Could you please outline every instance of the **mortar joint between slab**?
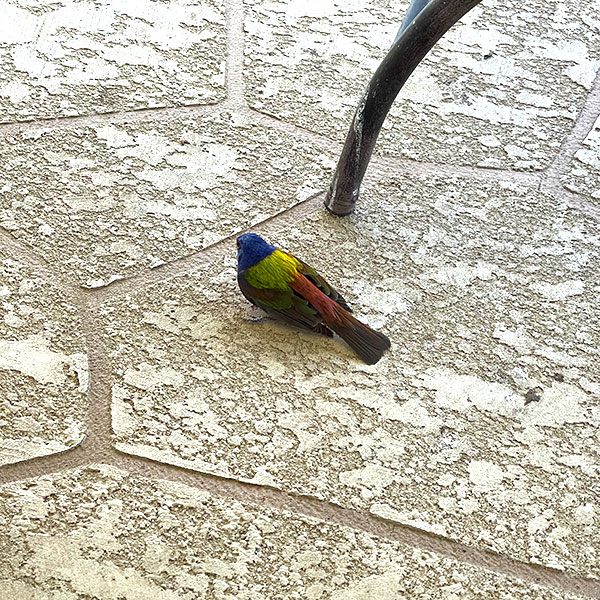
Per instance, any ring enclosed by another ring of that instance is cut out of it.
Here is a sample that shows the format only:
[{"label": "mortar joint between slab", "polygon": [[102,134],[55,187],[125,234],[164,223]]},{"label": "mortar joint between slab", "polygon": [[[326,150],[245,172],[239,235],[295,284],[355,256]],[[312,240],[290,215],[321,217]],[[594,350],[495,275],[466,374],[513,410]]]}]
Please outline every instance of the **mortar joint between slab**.
[{"label": "mortar joint between slab", "polygon": [[296,492],[287,492],[274,487],[255,484],[217,475],[199,472],[186,467],[174,465],[145,457],[116,450],[112,454],[114,461],[110,464],[134,475],[172,481],[209,492],[215,495],[281,511],[287,511],[354,529],[359,529],[371,535],[405,544],[411,547],[430,552],[484,569],[548,587],[595,598],[600,594],[600,581],[583,577],[532,563],[525,563],[494,551],[470,547],[461,542],[413,527],[372,515],[367,512],[342,507],[324,500]]},{"label": "mortar joint between slab", "polygon": [[226,69],[226,80],[227,98],[225,102],[225,107],[235,110],[248,111],[248,106],[245,95],[244,62],[245,37],[244,26],[244,7],[243,0],[229,0],[226,4],[227,17],[228,21],[227,36]]},{"label": "mortar joint between slab", "polygon": [[598,70],[589,92],[572,128],[563,140],[557,153],[552,162],[544,172],[545,176],[542,185],[542,189],[560,188],[564,189],[560,181],[560,177],[564,172],[577,151],[586,137],[592,129],[596,120],[600,114],[600,70]]},{"label": "mortar joint between slab", "polygon": [[108,345],[106,341],[107,332],[99,313],[100,304],[97,298],[90,297],[83,312],[82,319],[88,354],[89,386],[87,397],[87,408],[85,420],[88,438],[86,445],[94,451],[110,451],[113,436],[111,402],[111,368]]},{"label": "mortar joint between slab", "polygon": [[51,285],[60,292],[81,311],[87,302],[83,289],[79,286],[71,283],[71,279],[64,275],[64,271],[55,267],[48,260],[22,241],[15,237],[7,230],[0,226],[0,248],[4,248],[10,252],[12,257],[35,271],[42,277],[44,281]]},{"label": "mortar joint between slab", "polygon": [[181,106],[162,106],[142,108],[128,110],[76,115],[69,115],[47,118],[43,118],[5,123],[0,123],[0,137],[5,137],[17,134],[23,131],[34,131],[42,129],[53,129],[92,126],[100,124],[118,124],[122,122],[136,122],[158,120],[165,117],[182,116],[190,114],[213,114],[221,112],[226,103],[225,99],[214,102],[206,102],[199,104],[192,104]]},{"label": "mortar joint between slab", "polygon": [[266,236],[275,229],[279,230],[296,222],[300,219],[315,213],[322,208],[322,201],[326,190],[320,190],[294,205],[245,228],[236,231],[214,243],[194,253],[165,263],[154,269],[148,270],[127,278],[116,280],[107,285],[94,289],[87,289],[86,293],[96,297],[101,304],[124,295],[135,293],[147,287],[166,281],[183,274],[192,272],[207,261],[214,260],[226,253],[235,256],[235,250],[234,239],[245,232],[254,231]]},{"label": "mortar joint between slab", "polygon": [[84,441],[80,446],[65,452],[37,458],[0,468],[0,484],[42,476],[101,463],[123,470],[134,476],[178,482],[223,497],[281,511],[283,510],[362,531],[381,538],[399,542],[414,548],[430,552],[487,570],[514,577],[521,580],[593,598],[600,597],[600,581],[586,578],[539,565],[525,563],[495,552],[468,547],[460,542],[399,523],[377,517],[365,512],[341,507],[323,500],[296,493],[288,493],[278,489],[217,476],[119,451],[111,445],[96,449]]}]

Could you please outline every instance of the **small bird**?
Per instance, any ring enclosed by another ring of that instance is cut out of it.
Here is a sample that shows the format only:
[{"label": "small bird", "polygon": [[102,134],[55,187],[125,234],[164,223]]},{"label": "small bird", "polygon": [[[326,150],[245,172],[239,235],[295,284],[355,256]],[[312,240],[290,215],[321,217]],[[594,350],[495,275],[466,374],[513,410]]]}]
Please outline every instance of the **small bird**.
[{"label": "small bird", "polygon": [[253,304],[272,316],[295,326],[311,330],[329,337],[335,332],[346,341],[365,363],[374,364],[379,361],[383,354],[391,345],[389,339],[356,319],[344,298],[319,275],[316,270],[292,255],[276,248],[254,233],[248,233],[237,237],[238,283],[244,296]]}]

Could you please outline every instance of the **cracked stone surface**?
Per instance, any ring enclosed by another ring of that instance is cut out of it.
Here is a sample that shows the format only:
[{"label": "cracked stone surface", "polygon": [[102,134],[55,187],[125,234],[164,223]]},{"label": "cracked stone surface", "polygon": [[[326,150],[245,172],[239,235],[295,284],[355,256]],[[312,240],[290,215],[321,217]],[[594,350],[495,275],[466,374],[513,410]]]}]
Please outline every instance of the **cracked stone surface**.
[{"label": "cracked stone surface", "polygon": [[355,216],[340,221],[323,212],[284,228],[274,242],[321,270],[366,320],[391,336],[393,351],[373,367],[362,365],[340,341],[303,333],[261,318],[236,290],[234,243],[230,257],[104,306],[111,346],[113,425],[119,450],[204,471],[312,495],[525,560],[599,576],[600,355],[598,278],[600,231],[598,224],[533,189],[517,184],[442,178],[391,178],[365,189]]},{"label": "cracked stone surface", "polygon": [[11,600],[115,600],[122,597],[130,600],[263,599],[395,600],[408,594],[421,599],[575,600],[576,596],[567,595],[402,545],[385,541],[356,530],[287,512],[221,498],[180,484],[129,476],[126,472],[101,464],[77,470],[0,487],[0,566],[0,595]]},{"label": "cracked stone surface", "polygon": [[324,188],[333,163],[315,145],[281,132],[248,124],[243,116],[222,113],[209,116],[98,124],[64,129],[54,128],[23,132],[0,139],[0,225],[47,257],[51,261],[74,273],[85,286],[96,287],[192,253],[290,206]]},{"label": "cracked stone surface", "polygon": [[[525,170],[541,170],[553,159],[565,135],[570,131],[600,65],[600,3],[575,0],[537,0],[526,3],[511,0],[500,3],[484,0],[447,33],[412,75],[388,115],[376,151],[426,161]],[[312,3],[301,0],[245,0],[247,98],[254,108],[342,142],[364,87],[391,45],[408,3],[383,0],[324,0]]]},{"label": "cracked stone surface", "polygon": [[594,126],[575,154],[567,171],[561,178],[563,185],[571,190],[590,197],[600,201],[600,116]]},{"label": "cracked stone surface", "polygon": [[3,17],[0,33],[0,122],[111,112],[121,110],[215,102],[224,98],[226,45],[225,18],[221,3],[213,0],[176,0],[168,1],[138,0],[120,3],[68,0],[1,0],[0,7]]},{"label": "cracked stone surface", "polygon": [[88,381],[88,368],[85,342],[75,307],[62,293],[45,282],[37,272],[21,264],[0,248],[0,465],[63,451],[78,444],[84,435],[83,417]]}]

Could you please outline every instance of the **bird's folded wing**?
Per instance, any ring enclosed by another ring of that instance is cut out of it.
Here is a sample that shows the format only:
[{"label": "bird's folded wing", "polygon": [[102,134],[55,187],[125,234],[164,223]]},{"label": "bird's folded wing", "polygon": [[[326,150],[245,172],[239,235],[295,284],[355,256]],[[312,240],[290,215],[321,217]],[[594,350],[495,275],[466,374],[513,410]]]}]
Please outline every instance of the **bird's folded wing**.
[{"label": "bird's folded wing", "polygon": [[316,269],[294,257],[301,265],[299,271],[304,275],[317,287],[330,298],[336,302],[346,310],[352,313],[352,309],[348,305],[344,298],[316,271]]},{"label": "bird's folded wing", "polygon": [[273,289],[256,288],[247,282],[242,273],[238,278],[239,285],[242,292],[246,298],[272,316],[279,318],[293,325],[310,329],[314,329],[321,321],[320,316],[307,300],[297,294],[290,288],[286,291]]}]

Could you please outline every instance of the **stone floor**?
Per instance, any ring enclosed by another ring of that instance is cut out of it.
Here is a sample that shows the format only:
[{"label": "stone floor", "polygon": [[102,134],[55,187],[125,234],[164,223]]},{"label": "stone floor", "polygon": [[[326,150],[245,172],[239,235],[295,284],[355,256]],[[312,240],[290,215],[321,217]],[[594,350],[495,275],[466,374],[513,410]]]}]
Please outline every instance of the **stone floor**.
[{"label": "stone floor", "polygon": [[[443,38],[402,91],[387,120],[354,215],[339,220],[324,211],[323,201],[357,98],[392,40],[408,3],[383,0],[138,0],[131,2],[72,0],[0,0],[0,393],[0,598],[10,600],[272,600],[521,599],[600,598],[600,3],[575,0],[484,1]],[[340,290],[363,319],[392,338],[392,350],[375,366],[362,365],[341,341],[302,333],[261,317],[238,292],[235,277],[235,236],[251,229],[317,267]]]}]

